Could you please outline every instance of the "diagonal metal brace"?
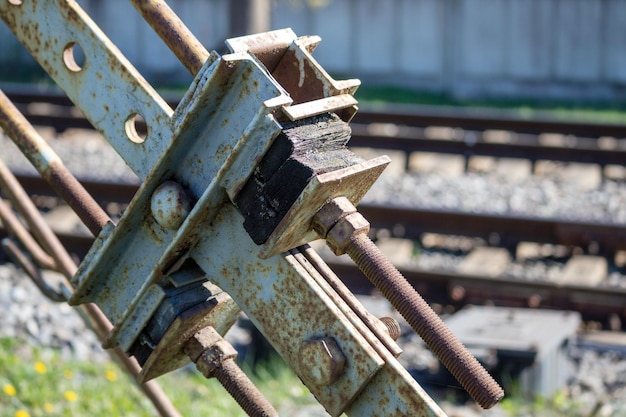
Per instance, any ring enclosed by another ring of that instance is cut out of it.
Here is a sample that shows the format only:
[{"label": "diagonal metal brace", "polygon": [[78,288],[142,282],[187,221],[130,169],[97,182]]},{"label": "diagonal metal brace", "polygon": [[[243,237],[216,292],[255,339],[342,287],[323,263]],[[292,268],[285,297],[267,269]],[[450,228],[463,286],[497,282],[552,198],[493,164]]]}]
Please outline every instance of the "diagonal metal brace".
[{"label": "diagonal metal brace", "polygon": [[[251,175],[253,168],[281,129],[281,120],[294,120],[331,111],[348,121],[356,109],[351,95],[359,83],[334,83],[310,60],[315,38],[298,40],[291,31],[280,31],[232,42],[234,53],[223,56],[211,53],[175,114],[119,52],[74,1],[46,1],[26,0],[19,2],[0,1],[1,18],[143,181],[142,186],[119,224],[106,226],[75,277],[76,291],[73,302],[97,301],[116,325],[107,344],[129,348],[162,299],[160,287],[187,260],[193,260],[211,280],[235,300],[310,389],[331,415],[410,415],[443,416],[441,410],[419,387],[366,325],[355,317],[348,306],[324,285],[315,268],[305,259],[287,251],[264,260],[258,257],[262,253],[242,228],[243,218],[231,202]],[[303,343],[330,337],[346,357],[341,374],[322,384],[314,384],[309,365],[299,359]],[[283,70],[284,60],[304,63],[294,82],[287,80],[294,73]],[[314,78],[322,80],[311,87],[319,95],[308,98],[295,93]],[[148,136],[138,136],[133,125],[138,114],[147,120]],[[79,47],[85,52],[86,61],[80,66],[73,58],[73,49]],[[271,40],[254,54],[247,51],[267,38]],[[265,257],[287,248],[279,245],[267,250]],[[272,47],[272,38],[281,40]]]}]

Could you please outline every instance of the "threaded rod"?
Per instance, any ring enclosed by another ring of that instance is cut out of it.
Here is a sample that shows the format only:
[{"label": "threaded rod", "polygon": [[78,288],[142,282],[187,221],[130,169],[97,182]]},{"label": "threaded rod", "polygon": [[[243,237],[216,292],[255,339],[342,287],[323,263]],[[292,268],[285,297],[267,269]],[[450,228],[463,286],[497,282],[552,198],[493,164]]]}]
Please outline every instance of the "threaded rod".
[{"label": "threaded rod", "polygon": [[486,409],[490,408],[503,398],[504,393],[502,389],[475,358],[456,337],[404,277],[376,246],[365,233],[355,233],[351,238],[345,250],[358,267],[402,315],[446,367],[480,406]]}]

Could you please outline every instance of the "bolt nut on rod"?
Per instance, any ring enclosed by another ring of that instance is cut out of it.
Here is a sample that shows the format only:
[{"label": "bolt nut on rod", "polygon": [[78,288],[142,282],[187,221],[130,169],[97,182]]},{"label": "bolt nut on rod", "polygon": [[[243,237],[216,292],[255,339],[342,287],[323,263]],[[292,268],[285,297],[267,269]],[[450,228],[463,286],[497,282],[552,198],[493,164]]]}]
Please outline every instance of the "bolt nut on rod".
[{"label": "bolt nut on rod", "polygon": [[249,416],[254,417],[277,417],[278,413],[235,362],[237,352],[231,344],[222,338],[213,327],[209,326],[201,330],[188,339],[183,350],[196,365],[197,369],[207,378],[216,378]]},{"label": "bolt nut on rod", "polygon": [[347,253],[365,275],[391,303],[400,313],[478,404],[485,409],[490,408],[503,398],[504,391],[449,329],[405,278],[382,253],[368,237],[369,224],[346,197],[338,197],[325,204],[314,217],[311,225],[321,238],[326,239],[327,244],[336,255]]}]

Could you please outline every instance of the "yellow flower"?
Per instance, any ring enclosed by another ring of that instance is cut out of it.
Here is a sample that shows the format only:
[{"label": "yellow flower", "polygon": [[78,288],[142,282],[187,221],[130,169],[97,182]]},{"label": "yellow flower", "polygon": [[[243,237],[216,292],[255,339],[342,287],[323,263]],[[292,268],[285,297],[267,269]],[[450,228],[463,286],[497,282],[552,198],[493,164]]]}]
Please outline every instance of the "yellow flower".
[{"label": "yellow flower", "polygon": [[3,391],[6,395],[10,396],[14,396],[16,395],[16,391],[15,387],[11,384],[5,384],[3,387]]},{"label": "yellow flower", "polygon": [[117,380],[117,374],[112,370],[106,370],[105,373],[105,377],[107,380],[112,382]]},{"label": "yellow flower", "polygon": [[50,403],[46,402],[45,404],[44,402],[43,408],[45,412],[50,413],[54,412],[54,405]]},{"label": "yellow flower", "polygon": [[74,402],[77,401],[77,395],[74,391],[70,390],[69,390],[64,393],[64,395],[65,399],[70,402]]},{"label": "yellow flower", "polygon": [[63,374],[66,379],[71,379],[73,378],[73,374],[71,370],[65,370]]},{"label": "yellow flower", "polygon": [[20,409],[15,412],[14,417],[30,417],[30,415],[27,411]]},{"label": "yellow flower", "polygon": [[42,374],[46,373],[47,369],[45,364],[43,362],[39,361],[38,361],[34,363],[34,368],[37,373]]}]

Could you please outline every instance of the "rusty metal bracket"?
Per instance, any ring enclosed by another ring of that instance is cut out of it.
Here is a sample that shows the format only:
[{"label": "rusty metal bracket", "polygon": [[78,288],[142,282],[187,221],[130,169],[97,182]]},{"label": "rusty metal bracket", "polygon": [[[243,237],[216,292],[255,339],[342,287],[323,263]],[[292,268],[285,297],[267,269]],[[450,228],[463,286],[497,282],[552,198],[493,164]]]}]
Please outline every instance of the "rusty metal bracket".
[{"label": "rusty metal bracket", "polygon": [[[291,29],[229,40],[230,55],[209,54],[179,106],[173,111],[112,44],[74,1],[0,1],[0,17],[144,182],[117,226],[107,222],[72,281],[77,287],[71,303],[96,302],[115,325],[105,345],[131,351],[167,296],[165,289],[189,261],[195,263],[224,293],[221,304],[225,307],[231,298],[241,307],[331,415],[444,416],[442,412],[395,359],[400,349],[376,328],[375,320],[365,319],[354,300],[348,304],[344,290],[309,249],[291,250],[314,236],[309,230],[311,218],[328,199],[346,194],[355,205],[389,161],[385,158],[362,162],[312,178],[299,199],[263,247],[255,244],[243,228],[243,217],[233,203],[284,124],[331,112],[348,122],[357,110],[353,94],[359,84],[358,80],[334,81],[310,55],[320,39],[316,37],[297,38]],[[184,363],[179,346],[199,327],[210,326],[222,333],[228,329],[234,308],[225,308],[215,317],[206,316],[209,310],[178,315],[144,363],[143,379],[149,379]],[[147,122],[148,134],[141,137],[134,126],[139,115]],[[74,49],[81,48],[86,60],[80,64],[74,57]]]}]

